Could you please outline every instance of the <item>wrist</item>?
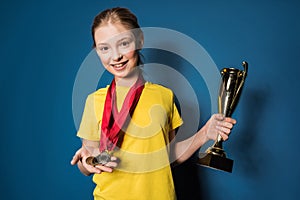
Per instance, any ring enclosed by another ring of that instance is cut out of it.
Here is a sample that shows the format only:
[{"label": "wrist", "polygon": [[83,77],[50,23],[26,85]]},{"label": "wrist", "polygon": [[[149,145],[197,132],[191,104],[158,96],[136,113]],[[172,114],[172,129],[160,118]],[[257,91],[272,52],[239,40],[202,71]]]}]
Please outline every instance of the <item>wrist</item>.
[{"label": "wrist", "polygon": [[204,125],[197,133],[197,141],[198,141],[202,144],[199,146],[201,146],[210,140],[208,136],[207,125]]}]

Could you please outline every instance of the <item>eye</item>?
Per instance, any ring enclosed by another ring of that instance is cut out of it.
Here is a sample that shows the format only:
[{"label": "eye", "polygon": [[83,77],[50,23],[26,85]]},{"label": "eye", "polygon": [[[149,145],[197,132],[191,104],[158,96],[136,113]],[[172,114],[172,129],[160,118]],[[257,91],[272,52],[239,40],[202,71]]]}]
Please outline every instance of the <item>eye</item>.
[{"label": "eye", "polygon": [[125,37],[127,38],[123,38],[120,42],[119,40],[119,44],[118,44],[120,48],[121,48],[125,49],[130,47],[132,42],[133,42],[133,38],[129,37]]},{"label": "eye", "polygon": [[105,53],[108,52],[109,48],[108,46],[99,46],[98,49],[101,53]]},{"label": "eye", "polygon": [[122,41],[120,45],[122,47],[128,47],[130,42],[126,40],[127,41]]}]

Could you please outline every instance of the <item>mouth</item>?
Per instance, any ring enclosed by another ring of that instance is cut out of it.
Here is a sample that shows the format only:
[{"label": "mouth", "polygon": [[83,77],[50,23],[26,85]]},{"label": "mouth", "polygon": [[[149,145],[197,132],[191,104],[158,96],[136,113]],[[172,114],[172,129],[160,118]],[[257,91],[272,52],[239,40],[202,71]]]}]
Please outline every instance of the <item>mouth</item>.
[{"label": "mouth", "polygon": [[117,70],[121,70],[126,67],[126,65],[128,62],[128,60],[126,61],[114,64],[111,64],[112,67]]}]

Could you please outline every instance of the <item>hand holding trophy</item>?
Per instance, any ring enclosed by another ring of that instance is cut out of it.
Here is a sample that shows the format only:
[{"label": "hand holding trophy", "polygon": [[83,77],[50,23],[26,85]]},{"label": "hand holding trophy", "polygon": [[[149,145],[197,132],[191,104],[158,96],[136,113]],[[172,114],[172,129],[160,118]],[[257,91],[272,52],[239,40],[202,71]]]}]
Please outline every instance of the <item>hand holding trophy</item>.
[{"label": "hand holding trophy", "polygon": [[[248,63],[244,61],[242,64],[244,68],[244,71],[234,68],[225,68],[221,70],[221,80],[218,98],[218,112],[222,114],[226,117],[230,117],[234,111],[239,100],[247,73],[248,69]],[[199,153],[199,157],[198,164],[204,166],[229,172],[232,172],[233,160],[227,158],[226,154],[223,148],[223,141],[220,135],[219,135],[216,140],[214,144],[205,151],[205,153]]]}]

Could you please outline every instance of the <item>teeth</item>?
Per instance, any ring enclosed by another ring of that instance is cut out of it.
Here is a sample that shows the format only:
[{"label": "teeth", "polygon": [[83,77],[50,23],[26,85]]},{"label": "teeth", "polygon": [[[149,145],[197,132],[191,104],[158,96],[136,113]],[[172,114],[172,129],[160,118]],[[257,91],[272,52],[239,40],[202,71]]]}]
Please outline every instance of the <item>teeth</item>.
[{"label": "teeth", "polygon": [[114,66],[116,67],[120,67],[124,64],[118,64],[116,65]]},{"label": "teeth", "polygon": [[111,64],[112,67],[119,68],[123,67],[127,62],[126,60],[125,62],[124,62],[117,64]]}]

